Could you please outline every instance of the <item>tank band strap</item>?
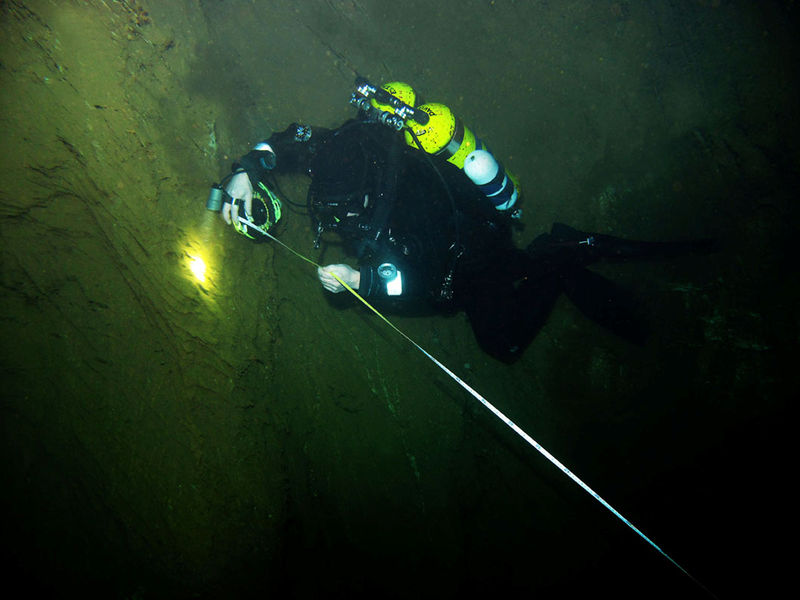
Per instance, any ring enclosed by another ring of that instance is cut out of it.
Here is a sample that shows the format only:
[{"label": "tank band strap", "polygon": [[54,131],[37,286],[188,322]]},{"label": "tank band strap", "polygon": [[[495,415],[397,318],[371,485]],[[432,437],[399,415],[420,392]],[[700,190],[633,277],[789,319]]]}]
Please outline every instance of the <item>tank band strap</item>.
[{"label": "tank band strap", "polygon": [[460,119],[456,119],[455,129],[450,141],[443,149],[436,153],[437,156],[444,156],[447,160],[454,155],[462,145],[464,138],[464,127],[463,123]]}]

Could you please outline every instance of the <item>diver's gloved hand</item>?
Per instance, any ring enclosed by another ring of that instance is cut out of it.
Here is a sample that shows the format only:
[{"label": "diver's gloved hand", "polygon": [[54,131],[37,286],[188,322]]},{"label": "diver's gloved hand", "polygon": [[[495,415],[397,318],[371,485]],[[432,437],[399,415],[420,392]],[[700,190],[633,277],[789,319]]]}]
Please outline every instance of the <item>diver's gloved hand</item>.
[{"label": "diver's gloved hand", "polygon": [[243,203],[248,219],[252,212],[253,182],[262,181],[267,172],[273,169],[276,164],[275,154],[268,142],[260,142],[250,151],[233,164],[233,174],[226,188],[227,193],[235,200],[241,200],[241,203],[234,202],[223,207],[222,214],[224,220],[229,224],[237,222],[239,215],[238,205]]},{"label": "diver's gloved hand", "polygon": [[[252,215],[253,186],[246,171],[242,171],[233,175],[225,188],[228,195],[233,199],[243,201],[246,215]],[[221,213],[223,218],[227,224],[238,221],[240,202],[224,202]]]},{"label": "diver's gloved hand", "polygon": [[357,290],[360,284],[360,272],[345,264],[333,264],[318,268],[318,276],[324,288],[330,292],[334,293],[338,293],[346,289],[332,274],[335,274],[350,287]]}]

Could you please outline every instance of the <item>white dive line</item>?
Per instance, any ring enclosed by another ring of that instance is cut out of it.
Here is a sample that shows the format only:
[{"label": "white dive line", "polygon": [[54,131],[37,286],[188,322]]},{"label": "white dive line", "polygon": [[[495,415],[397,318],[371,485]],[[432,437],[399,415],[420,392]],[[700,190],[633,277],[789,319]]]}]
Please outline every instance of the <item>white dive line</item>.
[{"label": "white dive line", "polygon": [[[717,598],[714,594],[625,517],[605,500],[541,445],[474,389],[442,363],[423,348],[374,308],[361,296],[334,273],[330,273],[340,284],[358,299],[428,358],[530,445],[632,530],[712,597]],[[270,234],[255,227],[248,221],[240,217],[239,221],[264,234],[300,258],[320,268],[316,262],[304,256]]]}]

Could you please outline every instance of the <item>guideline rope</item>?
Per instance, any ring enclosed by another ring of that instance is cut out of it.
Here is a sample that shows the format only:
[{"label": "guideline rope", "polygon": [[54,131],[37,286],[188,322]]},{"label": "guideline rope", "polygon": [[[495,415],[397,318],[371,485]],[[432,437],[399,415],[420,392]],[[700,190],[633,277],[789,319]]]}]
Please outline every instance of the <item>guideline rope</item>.
[{"label": "guideline rope", "polygon": [[[347,290],[381,319],[449,376],[531,446],[536,450],[627,526],[712,597],[717,598],[714,594],[682,566],[617,510],[612,506],[534,439],[462,379],[397,327],[368,302],[355,290],[334,273],[329,273]],[[262,233],[286,249],[299,258],[318,268],[323,268],[319,264],[296,251],[266,231],[257,229]],[[250,222],[240,217],[240,222],[254,228]]]}]

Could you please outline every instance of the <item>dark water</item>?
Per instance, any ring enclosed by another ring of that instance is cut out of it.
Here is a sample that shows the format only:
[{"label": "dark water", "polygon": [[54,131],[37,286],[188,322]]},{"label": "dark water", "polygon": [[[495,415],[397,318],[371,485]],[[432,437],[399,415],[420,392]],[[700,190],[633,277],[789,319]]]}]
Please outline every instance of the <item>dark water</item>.
[{"label": "dark water", "polygon": [[[797,395],[798,277],[796,262],[798,152],[795,2],[405,2],[334,0],[315,2],[3,2],[0,6],[0,157],[0,283],[2,291],[2,536],[5,579],[52,595],[114,598],[314,596],[442,597],[519,592],[544,598],[599,592],[621,598],[712,597],[538,454],[381,322],[353,303],[324,296],[310,266],[275,245],[251,246],[201,208],[209,185],[251,144],[294,120],[331,127],[353,115],[347,104],[355,70],[377,81],[405,79],[430,100],[448,103],[520,179],[525,194],[520,246],[559,220],[579,228],[643,239],[717,238],[721,251],[709,257],[597,267],[603,274],[633,289],[650,315],[653,334],[645,349],[631,347],[589,321],[564,299],[520,362],[508,368],[479,353],[464,316],[393,319],[399,327],[469,382],[721,598],[775,597],[788,583],[789,480],[793,475],[787,402]],[[336,244],[314,252],[307,218],[290,210],[279,232],[285,242],[322,263],[344,259]],[[302,202],[307,182],[289,177],[280,182],[285,195]],[[209,267],[204,282],[194,280],[188,266],[199,255]]]}]

